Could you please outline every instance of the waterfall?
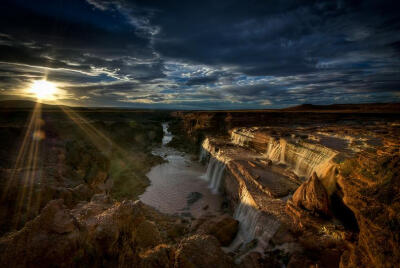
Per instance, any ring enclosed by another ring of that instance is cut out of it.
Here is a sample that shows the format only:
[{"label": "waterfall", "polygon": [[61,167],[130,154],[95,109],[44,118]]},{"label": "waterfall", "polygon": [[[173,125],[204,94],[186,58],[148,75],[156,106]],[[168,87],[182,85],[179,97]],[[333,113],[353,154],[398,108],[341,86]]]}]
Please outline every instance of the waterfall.
[{"label": "waterfall", "polygon": [[209,152],[206,150],[201,146],[199,157],[199,162],[203,162],[207,161],[209,156]]},{"label": "waterfall", "polygon": [[254,139],[254,136],[252,132],[252,129],[234,129],[231,134],[231,137],[232,143],[241,146],[248,146],[250,142]]},{"label": "waterfall", "polygon": [[304,176],[307,177],[311,176],[313,172],[316,172],[319,177],[325,177],[324,170],[329,169],[332,164],[331,161],[337,152],[333,150],[317,144],[308,143],[303,141],[299,141],[295,143],[287,143],[285,163],[293,168],[295,173],[300,176]]},{"label": "waterfall", "polygon": [[285,139],[282,138],[278,140],[271,137],[268,143],[266,152],[263,156],[277,163],[282,163],[287,165],[292,168],[296,175],[308,177],[315,171],[319,177],[324,175],[322,171],[329,167],[332,159],[337,153],[336,151],[320,145],[306,142],[300,140],[289,142]]},{"label": "waterfall", "polygon": [[172,139],[172,135],[171,132],[168,131],[168,123],[162,123],[163,133],[164,134],[162,140],[162,144],[165,145],[169,143]]},{"label": "waterfall", "polygon": [[206,175],[205,177],[209,184],[209,186],[212,190],[213,193],[218,193],[218,192],[221,182],[225,168],[225,164],[224,163],[219,161],[214,157],[211,156],[207,167]]},{"label": "waterfall", "polygon": [[256,238],[258,239],[258,245],[262,249],[274,235],[280,227],[281,223],[277,219],[270,215],[269,215],[253,206],[254,201],[249,193],[246,189],[245,191],[242,191],[242,195],[239,204],[235,210],[234,214],[234,218],[239,221],[239,228],[238,233],[231,245],[229,246],[230,250],[235,250]]},{"label": "waterfall", "polygon": [[284,139],[280,139],[280,148],[281,146],[280,155],[280,161],[281,163],[285,163],[285,158],[286,148],[286,144],[287,144],[285,140]]},{"label": "waterfall", "polygon": [[[282,157],[281,156],[282,146],[281,146],[283,143],[279,141],[279,142],[275,139],[271,137],[268,144],[266,155],[267,158],[273,161],[277,161],[275,162],[281,161]],[[284,160],[284,157],[283,158]]]},{"label": "waterfall", "polygon": [[240,202],[236,208],[234,214],[234,218],[239,221],[239,228],[238,233],[231,245],[229,246],[230,250],[235,250],[239,247],[245,246],[245,244],[251,241],[256,238],[258,239],[258,245],[262,246],[266,244],[279,228],[280,222],[270,215],[268,215],[254,206],[255,202],[249,192],[244,188],[243,188],[241,193]]},{"label": "waterfall", "polygon": [[236,209],[234,213],[234,218],[239,221],[239,230],[242,242],[248,242],[255,238],[255,237],[259,230],[258,222],[261,212],[249,205],[244,202],[241,201],[239,205]]}]

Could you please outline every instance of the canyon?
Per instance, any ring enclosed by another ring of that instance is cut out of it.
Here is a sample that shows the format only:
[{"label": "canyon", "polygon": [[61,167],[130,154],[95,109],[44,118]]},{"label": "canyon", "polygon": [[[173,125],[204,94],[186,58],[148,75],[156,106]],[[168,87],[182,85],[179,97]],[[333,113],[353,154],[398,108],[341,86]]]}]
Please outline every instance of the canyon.
[{"label": "canyon", "polygon": [[400,260],[399,240],[400,224],[400,133],[399,104],[381,105],[303,106],[281,110],[239,111],[181,111],[175,112],[155,111],[75,110],[74,115],[84,127],[77,127],[54,106],[42,109],[43,130],[46,134],[40,145],[43,159],[34,167],[14,164],[15,155],[9,153],[20,144],[17,138],[27,131],[26,121],[31,110],[6,107],[1,112],[5,116],[1,123],[2,149],[1,181],[2,195],[0,206],[1,218],[0,259],[1,266],[22,267],[88,267],[376,267],[395,267]]},{"label": "canyon", "polygon": [[298,107],[281,112],[245,111],[176,113],[187,133],[184,138],[200,145],[199,159],[208,164],[208,173],[213,175],[212,190],[221,192],[228,202],[235,219],[239,221],[239,233],[230,247],[236,259],[246,262],[251,255],[261,267],[264,259],[291,267],[395,267],[399,259],[399,238],[398,234],[399,218],[399,122],[396,114],[376,112],[372,106],[368,112],[367,105],[358,107],[344,106],[330,110],[326,107]]}]

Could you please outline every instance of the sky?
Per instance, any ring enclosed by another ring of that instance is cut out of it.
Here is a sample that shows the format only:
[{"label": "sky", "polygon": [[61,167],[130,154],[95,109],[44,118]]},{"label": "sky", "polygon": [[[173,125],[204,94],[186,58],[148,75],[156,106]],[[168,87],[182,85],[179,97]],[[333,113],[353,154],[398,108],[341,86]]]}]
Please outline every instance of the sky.
[{"label": "sky", "polygon": [[316,104],[381,102],[400,102],[400,5],[398,1],[308,1],[224,0],[178,1],[158,0],[146,1],[110,0],[54,0],[44,1],[0,0],[0,100],[32,98],[27,90],[35,80],[46,80],[56,84],[59,90],[56,101],[67,105],[186,109],[246,109],[279,108],[307,103]]}]

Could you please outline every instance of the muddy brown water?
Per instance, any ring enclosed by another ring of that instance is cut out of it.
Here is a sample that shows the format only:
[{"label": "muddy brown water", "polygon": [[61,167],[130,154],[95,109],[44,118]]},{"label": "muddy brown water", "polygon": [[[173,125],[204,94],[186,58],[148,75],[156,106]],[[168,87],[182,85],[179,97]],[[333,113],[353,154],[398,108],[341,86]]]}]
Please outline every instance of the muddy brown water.
[{"label": "muddy brown water", "polygon": [[168,126],[165,122],[163,125],[164,134],[162,146],[154,150],[153,154],[162,156],[167,162],[153,167],[147,175],[151,182],[151,184],[139,198],[142,202],[155,208],[164,213],[198,217],[205,213],[219,214],[221,208],[222,198],[219,194],[213,193],[208,186],[208,182],[204,178],[206,168],[198,162],[190,160],[190,156],[165,145],[172,139],[172,135],[168,131]]}]

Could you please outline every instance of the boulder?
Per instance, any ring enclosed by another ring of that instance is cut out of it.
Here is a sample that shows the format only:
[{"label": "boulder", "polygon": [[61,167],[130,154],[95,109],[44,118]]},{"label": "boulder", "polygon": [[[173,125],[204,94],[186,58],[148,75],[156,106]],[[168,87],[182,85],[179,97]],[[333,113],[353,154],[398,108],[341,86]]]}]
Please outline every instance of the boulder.
[{"label": "boulder", "polygon": [[156,246],[161,243],[161,238],[160,233],[155,223],[147,220],[145,220],[136,227],[135,237],[135,241],[138,248],[151,248]]},{"label": "boulder", "polygon": [[145,268],[151,268],[156,267],[165,268],[172,268],[174,267],[175,255],[175,248],[169,245],[161,244],[154,248],[147,251],[141,254],[141,260],[140,267]]},{"label": "boulder", "polygon": [[191,206],[192,205],[204,196],[201,193],[197,192],[192,192],[188,194],[187,199],[187,206]]},{"label": "boulder", "polygon": [[79,248],[79,229],[73,217],[63,203],[62,199],[50,201],[42,211],[40,215],[33,220],[27,223],[24,228],[17,232],[1,238],[0,243],[0,263],[2,267],[50,267],[56,265],[59,267],[69,267],[74,266],[74,258]]},{"label": "boulder", "polygon": [[292,199],[295,206],[305,209],[311,212],[326,215],[330,215],[329,206],[329,198],[325,188],[318,178],[315,172],[314,172],[311,177],[298,188],[293,195]]},{"label": "boulder", "polygon": [[196,221],[192,226],[192,230],[200,234],[206,234],[211,235],[218,239],[222,246],[228,246],[232,242],[235,237],[238,230],[239,222],[227,214],[215,217],[213,216],[204,216]]},{"label": "boulder", "polygon": [[182,240],[177,249],[175,257],[175,263],[174,267],[181,268],[189,268],[196,267],[200,268],[217,267],[221,268],[226,267],[233,267],[235,266],[231,258],[223,252],[217,239],[212,236],[206,235],[195,235]]},{"label": "boulder", "polygon": [[245,256],[240,263],[240,267],[247,268],[278,268],[282,267],[282,265],[277,259],[272,256],[264,256],[264,257],[258,252],[251,252]]}]

